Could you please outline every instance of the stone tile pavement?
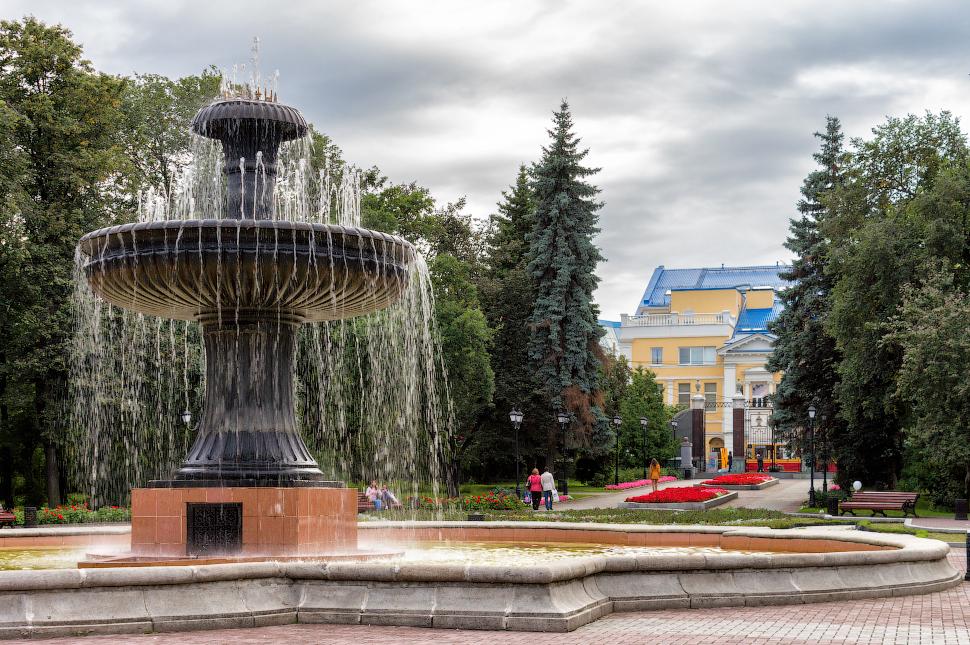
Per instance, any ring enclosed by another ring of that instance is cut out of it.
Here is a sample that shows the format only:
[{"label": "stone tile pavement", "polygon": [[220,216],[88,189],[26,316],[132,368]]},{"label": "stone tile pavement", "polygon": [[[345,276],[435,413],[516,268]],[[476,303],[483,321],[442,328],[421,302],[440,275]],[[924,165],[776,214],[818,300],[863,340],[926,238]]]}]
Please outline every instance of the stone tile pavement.
[{"label": "stone tile pavement", "polygon": [[[920,596],[790,606],[693,610],[675,610],[614,614],[568,634],[550,634],[438,630],[397,627],[323,625],[303,625],[136,636],[92,637],[41,641],[47,644],[81,643],[85,645],[98,645],[105,643],[135,645],[163,644],[167,645],[284,643],[295,645],[306,643],[367,645],[380,643],[469,645],[501,643],[532,645],[564,645],[598,643],[641,645],[646,641],[668,645],[707,644],[772,645],[808,643],[815,645],[892,643],[929,645],[970,644],[970,582],[947,591]],[[954,550],[949,557],[955,567],[965,571],[966,562],[962,551]]]}]

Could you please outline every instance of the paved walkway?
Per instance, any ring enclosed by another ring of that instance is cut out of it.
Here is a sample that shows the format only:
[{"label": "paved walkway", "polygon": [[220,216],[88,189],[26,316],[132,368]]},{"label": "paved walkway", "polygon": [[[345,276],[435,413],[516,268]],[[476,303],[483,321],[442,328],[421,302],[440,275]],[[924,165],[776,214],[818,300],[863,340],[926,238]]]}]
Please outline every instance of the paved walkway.
[{"label": "paved walkway", "polygon": [[906,524],[915,528],[934,529],[957,530],[966,532],[970,531],[970,521],[962,520],[956,520],[952,518],[938,517],[928,517],[926,518],[919,517],[915,518],[910,518]]},{"label": "paved walkway", "polygon": [[[103,643],[185,645],[220,643],[242,645],[285,642],[289,645],[306,643],[367,645],[380,643],[469,645],[501,643],[532,645],[564,645],[608,642],[612,645],[642,645],[645,641],[672,645],[697,644],[777,645],[795,643],[818,645],[873,643],[913,644],[970,644],[970,585],[966,583],[947,591],[919,596],[789,606],[643,612],[613,614],[568,634],[438,630],[415,628],[331,625],[303,625],[122,637],[117,636],[46,640],[48,644],[78,643],[94,645]],[[958,551],[954,551],[950,561],[963,571],[966,563]]]}]

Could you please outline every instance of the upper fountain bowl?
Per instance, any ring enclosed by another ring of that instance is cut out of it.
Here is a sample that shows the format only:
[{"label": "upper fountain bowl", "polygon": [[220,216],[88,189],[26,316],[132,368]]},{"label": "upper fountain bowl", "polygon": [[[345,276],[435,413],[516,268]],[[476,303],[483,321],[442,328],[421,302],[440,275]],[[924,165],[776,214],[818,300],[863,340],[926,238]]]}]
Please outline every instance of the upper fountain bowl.
[{"label": "upper fountain bowl", "polygon": [[414,248],[402,238],[371,230],[333,225],[286,221],[229,219],[225,220],[175,220],[114,226],[89,233],[79,240],[85,276],[95,293],[110,303],[132,311],[174,319],[211,321],[282,317],[292,321],[311,322],[340,319],[367,314],[389,306],[400,298],[408,282],[408,268],[416,258]]},{"label": "upper fountain bowl", "polygon": [[215,139],[226,140],[237,136],[240,132],[240,128],[250,127],[265,130],[278,143],[304,137],[308,131],[308,126],[303,116],[296,108],[278,103],[255,99],[234,98],[218,100],[202,108],[194,117],[191,124],[192,130],[202,136]]}]

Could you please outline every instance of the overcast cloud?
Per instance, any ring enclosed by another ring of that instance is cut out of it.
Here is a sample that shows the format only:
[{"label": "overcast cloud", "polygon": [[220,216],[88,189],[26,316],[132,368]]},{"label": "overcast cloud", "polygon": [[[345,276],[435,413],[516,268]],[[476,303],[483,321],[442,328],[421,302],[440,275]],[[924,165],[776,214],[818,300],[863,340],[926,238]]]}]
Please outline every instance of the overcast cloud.
[{"label": "overcast cloud", "polygon": [[589,164],[603,168],[595,180],[602,190],[600,287],[596,295],[605,319],[632,312],[654,267],[773,263],[790,257],[782,246],[802,178],[812,168],[813,132],[823,127],[826,113],[840,117],[849,136],[864,135],[887,115],[947,109],[963,117],[970,102],[970,6],[965,2],[834,1],[526,2],[402,1],[398,2],[285,0],[276,2],[155,0],[137,2],[4,0],[0,13],[6,19],[28,14],[69,27],[98,69],[113,73],[149,72],[178,76],[248,60],[251,36],[262,37],[262,72],[281,71],[280,96],[335,140],[352,163],[378,166],[395,181],[418,181],[444,203],[466,195],[470,212],[482,218],[493,212],[501,191],[513,182],[519,164],[538,159],[552,111],[563,97],[570,101],[577,131],[590,151]]}]

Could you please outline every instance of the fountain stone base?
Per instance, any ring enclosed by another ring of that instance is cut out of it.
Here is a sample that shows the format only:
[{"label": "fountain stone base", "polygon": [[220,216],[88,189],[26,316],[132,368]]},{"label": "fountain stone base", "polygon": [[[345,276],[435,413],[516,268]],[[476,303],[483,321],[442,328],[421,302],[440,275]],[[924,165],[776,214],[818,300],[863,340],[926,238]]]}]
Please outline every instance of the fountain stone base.
[{"label": "fountain stone base", "polygon": [[357,494],[355,489],[343,488],[271,487],[193,487],[189,488],[142,488],[132,490],[131,551],[133,556],[187,557],[252,556],[290,556],[332,554],[357,550]]}]

